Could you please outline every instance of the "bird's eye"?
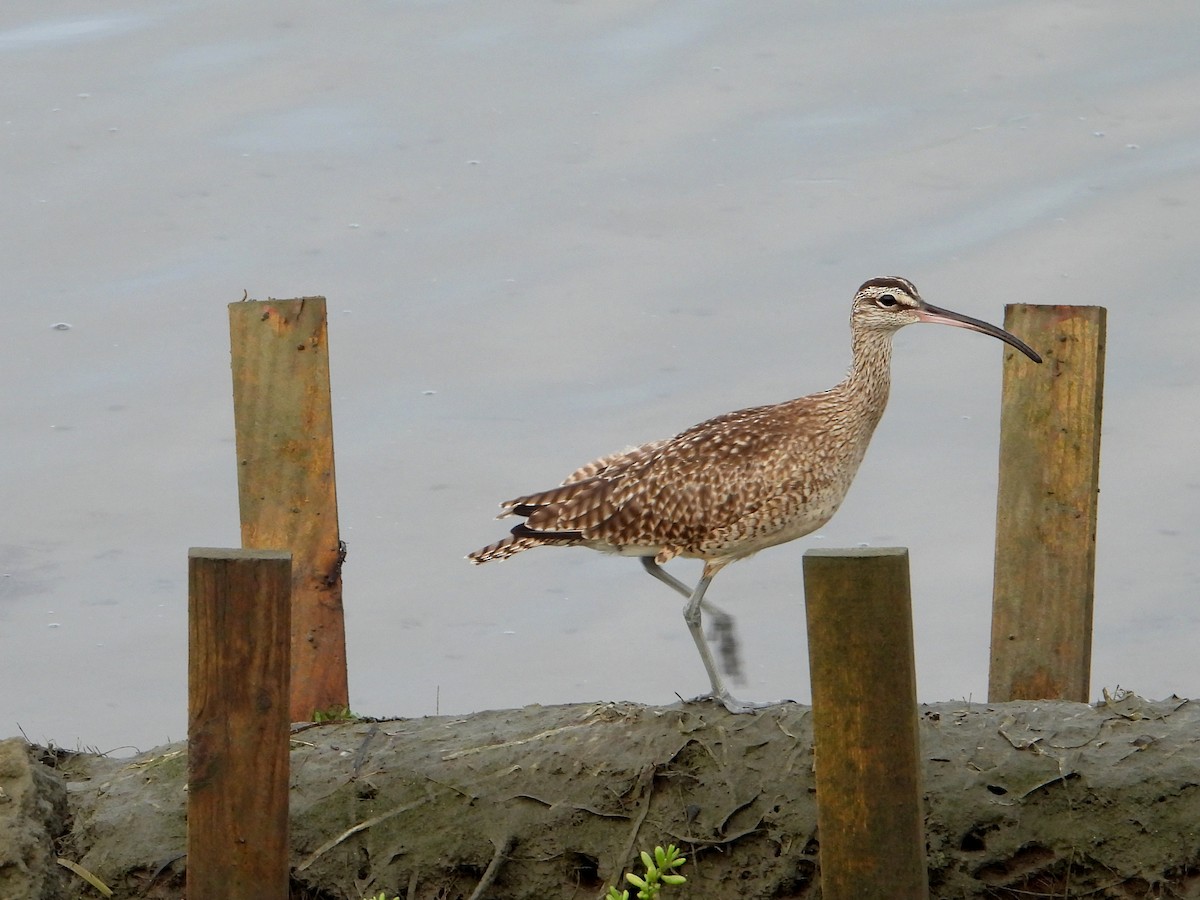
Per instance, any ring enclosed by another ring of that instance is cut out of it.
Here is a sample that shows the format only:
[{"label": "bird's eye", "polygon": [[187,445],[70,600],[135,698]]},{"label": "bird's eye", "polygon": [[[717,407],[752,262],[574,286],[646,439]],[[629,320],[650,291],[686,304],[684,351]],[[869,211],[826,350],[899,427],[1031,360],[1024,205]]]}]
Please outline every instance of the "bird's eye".
[{"label": "bird's eye", "polygon": [[888,293],[879,296],[876,301],[879,306],[884,307],[894,307],[898,302],[896,298],[893,294]]}]

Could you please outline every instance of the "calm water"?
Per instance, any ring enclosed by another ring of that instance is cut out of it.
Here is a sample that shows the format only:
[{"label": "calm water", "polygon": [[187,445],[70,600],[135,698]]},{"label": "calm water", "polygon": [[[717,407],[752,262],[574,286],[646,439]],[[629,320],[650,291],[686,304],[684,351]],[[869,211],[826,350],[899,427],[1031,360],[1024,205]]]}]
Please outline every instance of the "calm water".
[{"label": "calm water", "polygon": [[[327,295],[330,299],[341,530],[351,549],[345,575],[353,708],[368,715],[458,713],[489,707],[616,698],[661,703],[706,687],[675,597],[631,562],[579,551],[543,551],[476,569],[461,556],[504,533],[491,518],[500,499],[553,484],[589,458],[674,432],[725,410],[828,388],[848,366],[847,312],[854,287],[874,274],[908,275],[931,302],[999,322],[1006,302],[1101,304],[1110,309],[1093,690],[1120,685],[1151,696],[1200,693],[1197,432],[1200,308],[1192,298],[1200,217],[1200,6],[890,3],[811,9],[791,3],[670,3],[566,6],[482,2],[259,5],[8,3],[0,14],[3,314],[0,582],[0,733],[108,749],[183,737],[186,724],[186,548],[238,544],[226,304],[243,296]],[[921,699],[986,696],[1001,344],[957,329],[911,328],[898,337],[892,402],[845,507],[824,532],[724,571],[709,596],[737,615],[748,656],[746,698],[809,698],[799,571],[806,546],[904,545],[911,549]]]}]

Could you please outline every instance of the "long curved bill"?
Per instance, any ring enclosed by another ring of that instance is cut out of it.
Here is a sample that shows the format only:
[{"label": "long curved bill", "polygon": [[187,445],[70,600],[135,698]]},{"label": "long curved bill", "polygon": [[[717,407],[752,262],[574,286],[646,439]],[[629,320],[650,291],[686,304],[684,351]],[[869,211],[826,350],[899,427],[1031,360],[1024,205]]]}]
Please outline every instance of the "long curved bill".
[{"label": "long curved bill", "polygon": [[959,313],[937,307],[925,302],[916,312],[920,322],[949,325],[968,329],[992,336],[1001,340],[1018,350],[1037,363],[1042,363],[1042,357],[1026,344],[1007,331],[991,324]]}]

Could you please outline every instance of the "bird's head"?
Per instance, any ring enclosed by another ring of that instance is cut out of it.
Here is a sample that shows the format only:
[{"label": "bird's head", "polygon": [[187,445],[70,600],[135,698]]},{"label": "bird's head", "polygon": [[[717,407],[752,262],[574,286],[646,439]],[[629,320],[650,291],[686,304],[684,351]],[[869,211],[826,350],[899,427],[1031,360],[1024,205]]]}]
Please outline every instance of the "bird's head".
[{"label": "bird's head", "polygon": [[856,292],[852,306],[851,325],[853,330],[893,332],[906,325],[920,322],[950,325],[969,329],[993,336],[1016,348],[1038,364],[1043,360],[1033,349],[1007,331],[983,321],[928,304],[921,297],[916,287],[909,280],[895,276],[884,276],[868,280]]}]

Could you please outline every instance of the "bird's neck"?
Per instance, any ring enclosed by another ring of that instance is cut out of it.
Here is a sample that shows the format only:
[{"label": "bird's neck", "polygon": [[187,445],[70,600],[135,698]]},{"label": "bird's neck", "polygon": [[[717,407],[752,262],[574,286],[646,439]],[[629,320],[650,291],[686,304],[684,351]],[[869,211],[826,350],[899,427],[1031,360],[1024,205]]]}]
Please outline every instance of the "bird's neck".
[{"label": "bird's neck", "polygon": [[889,396],[892,346],[892,332],[864,331],[855,331],[852,337],[853,360],[847,378],[836,388],[844,393],[847,402],[858,408],[865,424],[872,430],[881,417]]}]

